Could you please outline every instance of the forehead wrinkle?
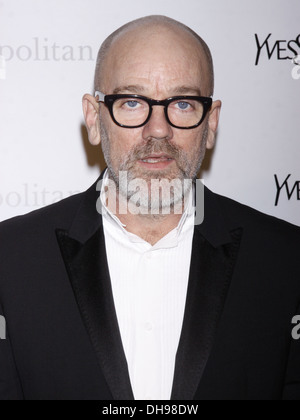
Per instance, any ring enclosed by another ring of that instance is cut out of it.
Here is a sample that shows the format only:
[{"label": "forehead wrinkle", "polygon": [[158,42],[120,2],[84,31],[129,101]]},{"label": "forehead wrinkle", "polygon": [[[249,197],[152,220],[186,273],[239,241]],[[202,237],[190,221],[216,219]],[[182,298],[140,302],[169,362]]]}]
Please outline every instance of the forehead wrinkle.
[{"label": "forehead wrinkle", "polygon": [[[170,92],[166,95],[169,97],[186,95],[184,96],[202,96],[200,88],[196,86],[179,86],[177,87],[171,87],[168,89],[166,89],[166,92]],[[150,91],[143,86],[141,85],[130,85],[126,86],[121,86],[114,89],[113,92],[114,95],[123,94],[127,94],[146,95],[148,92],[148,95],[152,96],[154,95],[150,95]],[[159,89],[157,89],[158,93]]]},{"label": "forehead wrinkle", "polygon": [[147,96],[160,96],[167,97],[183,95],[192,95],[201,96],[203,80],[201,73],[201,66],[195,63],[195,71],[190,71],[192,63],[187,60],[181,61],[177,63],[177,60],[167,63],[160,62],[154,63],[148,60],[128,61],[119,62],[119,56],[115,55],[111,67],[117,71],[111,71],[106,88],[108,94],[122,94],[126,93],[133,94],[137,94]]},{"label": "forehead wrinkle", "polygon": [[186,86],[182,85],[184,86],[179,86],[171,89],[175,96],[176,95],[192,95],[201,96],[201,89],[197,86]]},{"label": "forehead wrinkle", "polygon": [[118,95],[116,94],[131,93],[139,95],[137,94],[143,93],[145,92],[145,88],[141,85],[129,85],[127,86],[122,86],[118,87],[113,90],[113,94]]}]

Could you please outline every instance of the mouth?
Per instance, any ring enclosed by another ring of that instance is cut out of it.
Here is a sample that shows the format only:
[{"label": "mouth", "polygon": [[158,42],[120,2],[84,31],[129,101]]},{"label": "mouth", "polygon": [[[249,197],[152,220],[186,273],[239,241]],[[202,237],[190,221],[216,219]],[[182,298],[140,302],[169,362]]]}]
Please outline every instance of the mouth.
[{"label": "mouth", "polygon": [[139,163],[143,166],[148,168],[149,169],[164,169],[170,165],[174,162],[173,158],[169,156],[164,154],[159,154],[161,155],[154,155],[148,156],[140,160]]}]

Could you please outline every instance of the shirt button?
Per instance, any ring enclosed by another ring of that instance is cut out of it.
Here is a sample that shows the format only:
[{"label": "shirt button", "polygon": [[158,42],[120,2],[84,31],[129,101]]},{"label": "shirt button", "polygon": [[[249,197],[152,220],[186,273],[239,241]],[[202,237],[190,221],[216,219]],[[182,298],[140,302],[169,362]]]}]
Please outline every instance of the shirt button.
[{"label": "shirt button", "polygon": [[150,323],[146,323],[145,327],[146,331],[151,332],[153,331],[153,325]]},{"label": "shirt button", "polygon": [[147,253],[146,256],[147,259],[150,260],[152,259],[152,254],[151,253]]}]

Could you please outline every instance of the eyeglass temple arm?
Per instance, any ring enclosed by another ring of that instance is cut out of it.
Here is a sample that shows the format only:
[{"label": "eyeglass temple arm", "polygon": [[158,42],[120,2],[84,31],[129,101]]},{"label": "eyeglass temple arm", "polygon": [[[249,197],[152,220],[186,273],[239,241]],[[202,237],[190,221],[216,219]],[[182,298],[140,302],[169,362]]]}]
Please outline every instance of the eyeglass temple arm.
[{"label": "eyeglass temple arm", "polygon": [[98,98],[99,102],[104,102],[105,98],[106,95],[98,91],[95,92],[95,96],[96,98],[98,95],[99,100]]}]

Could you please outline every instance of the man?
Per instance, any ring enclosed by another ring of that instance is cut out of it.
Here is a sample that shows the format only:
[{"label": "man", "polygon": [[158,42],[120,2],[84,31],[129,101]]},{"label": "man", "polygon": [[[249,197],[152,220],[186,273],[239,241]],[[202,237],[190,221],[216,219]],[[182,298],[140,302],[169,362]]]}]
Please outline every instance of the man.
[{"label": "man", "polygon": [[[109,37],[100,49],[95,78],[95,95],[84,95],[83,106],[90,142],[94,145],[101,144],[108,168],[97,183],[87,192],[35,213],[3,223],[0,227],[0,315],[6,319],[6,340],[0,340],[0,399],[191,400],[300,399],[300,342],[294,339],[292,319],[300,313],[300,230],[206,190],[203,198],[195,180],[207,149],[213,148],[219,120],[221,102],[212,100],[214,86],[213,65],[209,49],[200,37],[179,22],[161,16],[151,16],[128,24]],[[195,210],[205,202],[204,222],[199,225]]]}]

